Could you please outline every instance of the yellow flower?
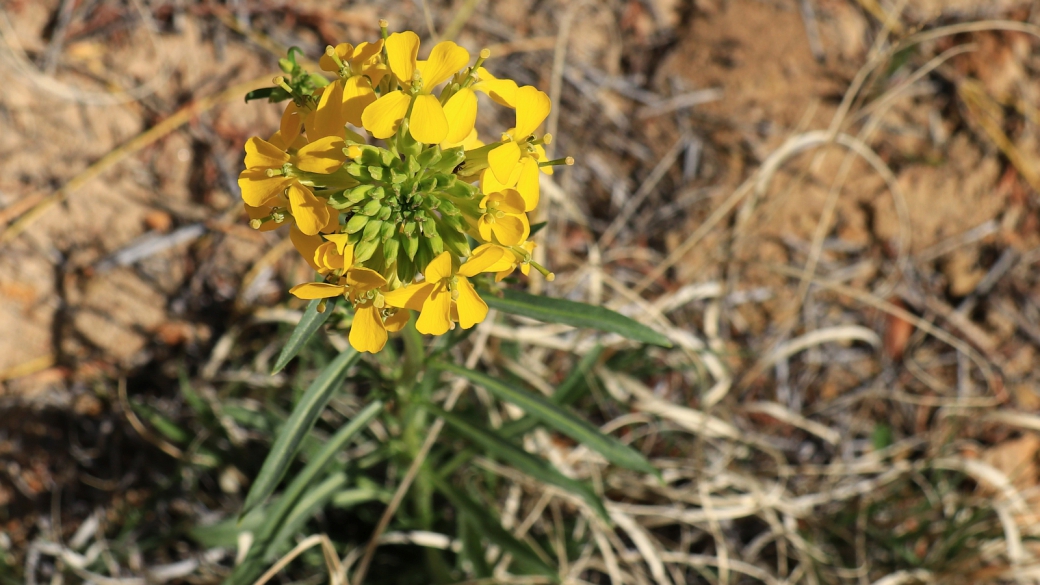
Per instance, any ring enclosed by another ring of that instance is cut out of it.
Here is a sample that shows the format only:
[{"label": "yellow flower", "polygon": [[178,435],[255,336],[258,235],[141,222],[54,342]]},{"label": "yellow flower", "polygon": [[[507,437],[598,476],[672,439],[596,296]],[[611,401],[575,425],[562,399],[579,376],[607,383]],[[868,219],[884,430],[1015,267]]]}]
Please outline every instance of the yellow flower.
[{"label": "yellow flower", "polygon": [[486,94],[493,100],[502,105],[512,108],[516,108],[516,94],[518,87],[515,81],[508,79],[498,79],[484,67],[477,67],[476,76],[477,81],[470,86],[473,89]]},{"label": "yellow flower", "polygon": [[525,201],[515,189],[504,189],[506,190],[485,195],[480,203],[480,207],[483,213],[478,220],[477,227],[480,238],[486,242],[492,242],[507,246],[517,245],[525,241],[530,233],[530,226],[524,210]]},{"label": "yellow flower", "polygon": [[384,294],[384,301],[391,306],[419,311],[420,315],[416,323],[416,328],[421,334],[442,335],[450,329],[453,315],[453,303],[459,324],[465,329],[469,328],[484,320],[488,312],[487,304],[483,301],[467,278],[485,271],[499,260],[503,254],[502,248],[487,248],[481,255],[475,254],[453,274],[452,269],[452,256],[447,252],[440,253],[425,269],[425,280]]},{"label": "yellow flower", "polygon": [[374,137],[384,139],[393,136],[402,120],[408,116],[410,134],[416,141],[427,144],[453,143],[462,141],[468,136],[475,120],[477,101],[472,89],[462,88],[442,105],[432,92],[435,87],[448,80],[469,62],[469,52],[450,41],[439,42],[433,49],[427,61],[417,61],[419,38],[413,31],[391,34],[386,41],[386,50],[390,68],[403,88],[387,93],[366,108],[362,115],[363,125]]},{"label": "yellow flower", "polygon": [[323,70],[338,73],[341,78],[334,83],[342,85],[342,115],[347,122],[358,127],[362,126],[362,114],[366,107],[377,100],[374,87],[378,85],[388,71],[379,56],[383,46],[383,40],[372,43],[362,42],[356,48],[348,43],[341,43],[321,57],[319,64]]},{"label": "yellow flower", "polygon": [[550,113],[551,103],[546,94],[529,85],[518,88],[515,95],[516,105],[516,127],[503,135],[504,143],[488,152],[488,164],[491,172],[484,171],[481,181],[482,192],[489,193],[512,187],[518,191],[525,201],[525,211],[530,211],[537,207],[540,193],[538,181],[539,162],[546,162],[544,149],[532,140],[532,135]]},{"label": "yellow flower", "polygon": [[[398,331],[407,320],[407,312],[399,311],[384,319],[383,313],[384,301],[379,289],[388,283],[382,275],[368,268],[349,266],[337,284],[324,282],[304,283],[293,287],[289,292],[299,298],[307,300],[331,298],[343,295],[349,299],[354,308],[354,317],[348,338],[350,343],[357,351],[375,353],[383,348],[388,338],[387,331]],[[331,241],[326,244],[337,245]]]},{"label": "yellow flower", "polygon": [[[251,137],[246,143],[245,169],[240,175],[238,182],[245,204],[251,208],[271,209],[285,204],[302,233],[316,236],[334,218],[338,219],[337,212],[329,207],[324,199],[317,197],[311,188],[301,182],[295,170],[313,173],[328,174],[340,168],[345,160],[342,122],[339,132],[322,135],[320,131],[308,129],[309,142],[301,144],[298,108],[292,103],[283,114],[281,129],[269,142],[257,137]],[[338,109],[328,105],[330,98],[336,97],[335,92],[326,91],[314,117],[315,121],[336,123]],[[294,146],[298,146],[294,154],[288,154]]]}]

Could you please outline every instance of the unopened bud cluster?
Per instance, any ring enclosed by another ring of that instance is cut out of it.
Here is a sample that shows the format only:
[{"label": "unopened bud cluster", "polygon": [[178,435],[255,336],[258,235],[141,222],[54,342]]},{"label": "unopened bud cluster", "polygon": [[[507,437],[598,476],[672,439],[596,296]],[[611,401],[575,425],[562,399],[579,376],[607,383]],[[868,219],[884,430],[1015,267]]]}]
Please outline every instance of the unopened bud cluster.
[{"label": "unopened bud cluster", "polygon": [[[551,174],[554,165],[572,164],[572,158],[548,161],[543,148],[553,137],[534,134],[550,112],[550,98],[536,88],[493,76],[482,64],[490,55],[485,49],[471,65],[469,52],[449,40],[435,45],[427,60],[418,60],[419,37],[411,31],[389,34],[381,20],[382,39],[370,44],[328,46],[319,66],[334,79],[306,71],[296,63],[295,48],[279,63],[285,75],[275,78],[274,86],[253,92],[246,99],[289,100],[278,131],[268,139],[250,138],[239,183],[252,227],[263,231],[285,226],[296,249],[324,280],[296,285],[289,292],[302,299],[345,298],[354,309],[349,341],[359,351],[379,352],[387,341],[387,332],[403,328],[412,310],[419,312],[416,328],[422,333],[440,335],[455,326],[470,327],[484,320],[489,310],[469,279],[488,273],[498,282],[518,268],[526,275],[532,266],[551,279],[553,275],[532,260],[529,215],[539,204],[539,173]],[[476,133],[477,92],[486,94],[493,102],[515,111],[517,123],[496,142],[484,145]]]}]

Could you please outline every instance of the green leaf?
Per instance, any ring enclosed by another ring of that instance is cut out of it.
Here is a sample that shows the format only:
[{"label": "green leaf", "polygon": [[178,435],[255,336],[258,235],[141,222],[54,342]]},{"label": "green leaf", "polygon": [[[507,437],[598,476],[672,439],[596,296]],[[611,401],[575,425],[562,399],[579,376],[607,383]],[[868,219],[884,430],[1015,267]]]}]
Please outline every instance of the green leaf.
[{"label": "green leaf", "polygon": [[334,307],[334,303],[329,303],[324,312],[318,313],[317,308],[322,299],[315,299],[310,302],[305,310],[301,319],[291,334],[289,339],[279,354],[271,374],[275,374],[282,370],[297,354],[317,330],[330,316]]},{"label": "green leaf", "polygon": [[297,503],[279,526],[279,530],[268,546],[265,560],[269,563],[289,550],[293,536],[302,530],[307,521],[311,519],[347,482],[347,475],[341,471],[331,475],[319,484],[308,491]]},{"label": "green leaf", "polygon": [[436,489],[446,496],[455,508],[462,514],[466,515],[479,529],[488,540],[497,545],[504,551],[510,553],[518,564],[527,569],[549,577],[555,582],[559,580],[557,571],[538,556],[530,546],[514,537],[511,533],[503,528],[497,518],[489,512],[487,508],[477,503],[461,492],[457,490],[435,474],[431,472],[430,477]]},{"label": "green leaf", "polygon": [[474,443],[480,445],[492,456],[505,462],[535,479],[557,486],[582,498],[610,525],[611,520],[600,499],[593,490],[583,483],[564,475],[548,462],[524,450],[492,430],[434,406],[428,404],[424,407],[435,415],[442,418],[459,433]]},{"label": "green leaf", "polygon": [[[560,385],[549,399],[552,403],[563,406],[569,405],[579,398],[587,388],[587,376],[602,354],[604,346],[596,344],[580,361],[568,376]],[[538,419],[527,416],[502,425],[501,433],[507,437],[514,437],[525,434],[538,425]]]},{"label": "green leaf", "polygon": [[548,426],[568,436],[604,456],[608,461],[622,467],[645,473],[658,475],[657,471],[642,454],[611,436],[602,433],[599,429],[568,411],[542,397],[495,379],[483,373],[445,362],[437,362],[435,367],[460,375],[485,388],[500,399],[513,403]]},{"label": "green leaf", "polygon": [[253,546],[261,550],[267,545],[266,555],[269,559],[276,547],[273,543],[279,541],[277,536],[269,546],[266,542],[277,532],[281,533],[281,528],[295,505],[309,486],[320,479],[319,475],[357,433],[367,427],[370,421],[383,410],[383,402],[377,400],[367,406],[350,421],[339,429],[308,462],[300,472],[296,475],[267,515],[263,528],[259,530]]},{"label": "green leaf", "polygon": [[603,307],[561,299],[535,295],[505,288],[502,298],[484,291],[481,296],[491,308],[504,312],[530,318],[549,323],[556,323],[616,333],[633,340],[665,347],[672,347],[671,342],[662,334],[630,318]]},{"label": "green leaf", "polygon": [[281,429],[263,465],[246,498],[241,515],[245,515],[255,507],[263,502],[272,494],[293,460],[303,439],[309,433],[328,401],[339,388],[349,369],[358,359],[360,355],[354,350],[349,348],[337,356],[320,374],[300,399],[289,418]]}]

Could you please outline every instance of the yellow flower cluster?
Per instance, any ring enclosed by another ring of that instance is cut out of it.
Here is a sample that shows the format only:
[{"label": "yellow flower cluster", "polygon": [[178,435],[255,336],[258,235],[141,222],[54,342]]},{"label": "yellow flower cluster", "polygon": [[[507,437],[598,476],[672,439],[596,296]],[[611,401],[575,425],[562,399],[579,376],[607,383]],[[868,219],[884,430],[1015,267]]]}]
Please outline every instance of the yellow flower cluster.
[{"label": "yellow flower cluster", "polygon": [[[495,77],[482,65],[490,54],[484,49],[472,65],[469,51],[448,40],[435,45],[426,60],[418,60],[420,38],[412,31],[390,34],[381,20],[382,39],[370,44],[328,46],[319,66],[334,79],[305,71],[296,63],[293,51],[279,63],[287,76],[275,78],[275,86],[246,97],[289,100],[277,132],[267,140],[251,137],[245,145],[245,167],[238,180],[252,227],[265,231],[289,224],[291,242],[323,280],[295,285],[289,292],[301,299],[345,298],[354,309],[348,341],[360,352],[378,352],[385,345],[388,333],[404,327],[412,310],[420,313],[415,326],[420,333],[441,335],[455,324],[467,329],[484,320],[489,309],[469,279],[501,280],[518,268],[526,275],[531,265],[551,279],[551,273],[533,261],[528,214],[539,204],[539,172],[551,174],[553,165],[571,164],[572,158],[548,161],[543,147],[552,137],[535,133],[550,112],[549,96],[535,88]],[[496,103],[515,111],[516,124],[496,141],[485,146],[475,130],[479,91]],[[374,139],[370,145],[360,131]]]}]

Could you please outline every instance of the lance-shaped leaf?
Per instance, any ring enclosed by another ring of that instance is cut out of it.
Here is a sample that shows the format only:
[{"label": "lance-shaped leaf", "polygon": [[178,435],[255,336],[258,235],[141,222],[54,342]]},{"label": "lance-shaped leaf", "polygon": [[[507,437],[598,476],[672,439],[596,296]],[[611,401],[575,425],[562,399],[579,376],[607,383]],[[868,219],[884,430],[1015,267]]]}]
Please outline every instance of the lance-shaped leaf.
[{"label": "lance-shaped leaf", "polygon": [[533,295],[516,290],[506,289],[501,297],[485,292],[480,295],[491,308],[504,312],[530,318],[549,323],[556,323],[616,333],[632,340],[670,348],[673,344],[662,334],[630,318],[603,307],[562,299]]},{"label": "lance-shaped leaf", "polygon": [[269,563],[289,550],[291,544],[291,538],[303,529],[305,524],[346,484],[347,478],[346,474],[342,472],[337,472],[332,474],[319,484],[310,488],[296,504],[280,525],[276,534],[267,547],[266,559]]},{"label": "lance-shaped leaf", "polygon": [[[308,304],[299,322],[296,326],[279,354],[271,373],[275,374],[282,370],[300,351],[318,329],[330,316],[334,307],[335,301],[329,301],[325,299],[315,299]],[[318,305],[326,300],[328,304],[324,312],[317,312]]]},{"label": "lance-shaped leaf", "polygon": [[599,429],[568,411],[540,396],[495,379],[483,373],[445,362],[437,362],[436,367],[462,376],[483,387],[500,399],[517,405],[528,414],[537,418],[549,427],[562,433],[604,456],[608,461],[622,467],[645,473],[658,475],[657,471],[642,454],[612,437],[603,433]]},{"label": "lance-shaped leaf", "polygon": [[521,568],[533,572],[547,576],[555,582],[559,581],[558,572],[535,553],[533,549],[525,543],[519,540],[501,526],[498,519],[488,512],[487,508],[475,502],[466,495],[453,487],[434,473],[430,477],[436,489],[446,496],[455,508],[470,519],[490,542],[497,545],[504,551],[510,553]]},{"label": "lance-shaped leaf", "polygon": [[303,439],[310,431],[329,400],[343,382],[348,370],[360,356],[353,348],[349,348],[337,356],[320,374],[296,404],[291,415],[281,429],[263,465],[246,498],[241,515],[245,515],[256,506],[265,501],[275,489],[293,460]]},{"label": "lance-shaped leaf", "polygon": [[505,462],[533,478],[549,484],[555,485],[582,498],[610,525],[611,520],[599,497],[585,484],[564,475],[548,462],[524,450],[490,429],[432,405],[424,405],[431,413],[443,419],[460,434],[483,448],[492,456]]}]

